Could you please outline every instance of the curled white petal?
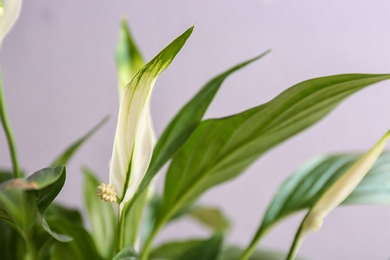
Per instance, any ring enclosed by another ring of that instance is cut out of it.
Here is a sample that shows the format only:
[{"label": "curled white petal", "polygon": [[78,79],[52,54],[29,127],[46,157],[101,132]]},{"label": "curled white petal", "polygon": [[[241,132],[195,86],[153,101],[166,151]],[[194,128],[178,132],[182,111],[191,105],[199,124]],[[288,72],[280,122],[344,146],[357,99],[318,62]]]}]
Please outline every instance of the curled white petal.
[{"label": "curled white petal", "polygon": [[0,47],[3,40],[7,34],[11,29],[18,18],[20,13],[22,2],[22,0],[3,0],[3,5],[0,10],[2,14],[0,16]]}]

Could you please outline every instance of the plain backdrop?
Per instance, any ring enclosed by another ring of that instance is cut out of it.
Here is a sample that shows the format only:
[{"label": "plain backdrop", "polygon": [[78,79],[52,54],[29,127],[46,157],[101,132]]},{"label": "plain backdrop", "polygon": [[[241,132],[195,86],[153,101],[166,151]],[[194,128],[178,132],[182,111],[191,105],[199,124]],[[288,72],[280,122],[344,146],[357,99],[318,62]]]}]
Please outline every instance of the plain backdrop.
[{"label": "plain backdrop", "polygon": [[[0,55],[9,115],[15,136],[21,164],[26,172],[31,173],[46,166],[68,145],[86,132],[106,115],[111,115],[111,120],[81,149],[68,167],[67,181],[58,201],[82,209],[82,181],[81,166],[87,166],[94,170],[104,182],[108,182],[108,164],[111,154],[118,107],[116,71],[114,57],[120,19],[126,17],[146,60],[150,59],[179,34],[196,23],[196,27],[190,39],[168,70],[158,79],[152,98],[152,114],[158,136],[174,113],[211,77],[242,61],[255,56],[268,49],[273,49],[268,56],[233,75],[226,81],[208,111],[206,117],[226,116],[265,102],[292,85],[307,79],[331,74],[350,73],[390,73],[390,2],[365,0],[272,1],[250,0],[237,1],[215,0],[170,1],[80,0],[76,1],[58,0],[25,0],[20,20],[4,42]],[[201,198],[202,203],[220,206],[230,218],[234,226],[228,237],[230,242],[247,246],[279,184],[299,166],[314,156],[325,153],[347,151],[364,151],[389,129],[390,103],[390,82],[384,82],[368,88],[350,97],[321,122],[272,150],[246,170],[245,174],[231,182],[215,187]],[[310,235],[301,248],[301,254],[311,259],[388,259],[390,255],[390,209],[385,207],[364,206],[338,208],[328,216],[320,232]],[[298,215],[283,222],[264,239],[260,246],[282,250],[288,249],[302,217]],[[207,236],[208,231],[188,220],[166,228],[159,236],[157,242],[180,238]],[[2,134],[0,140],[0,167],[10,167],[5,140]]]}]

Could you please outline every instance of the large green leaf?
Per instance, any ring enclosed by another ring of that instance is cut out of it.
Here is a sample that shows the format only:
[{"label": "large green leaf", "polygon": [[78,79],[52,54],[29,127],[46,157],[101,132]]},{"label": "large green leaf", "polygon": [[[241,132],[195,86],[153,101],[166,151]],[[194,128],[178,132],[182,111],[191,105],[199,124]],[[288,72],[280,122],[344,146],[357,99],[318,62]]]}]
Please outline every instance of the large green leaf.
[{"label": "large green leaf", "polygon": [[219,232],[209,239],[205,240],[195,240],[175,242],[171,242],[163,245],[157,248],[152,251],[149,259],[170,260],[200,260],[198,259],[207,260],[214,260],[218,258],[222,250],[223,236]]},{"label": "large green leaf", "polygon": [[44,218],[46,210],[61,190],[65,182],[66,176],[66,170],[64,166],[60,166],[53,168],[45,168],[30,175],[26,180],[26,182],[35,186],[36,188],[28,191],[29,196],[35,197],[36,202],[36,206],[40,214],[42,226],[48,233],[59,241],[66,242],[71,240],[71,238],[65,235],[59,234],[51,230],[49,226]]},{"label": "large green leaf", "polygon": [[96,193],[96,189],[100,182],[92,172],[92,171],[83,167],[84,179],[84,186],[83,190],[84,196],[84,203],[89,220],[92,230],[91,234],[94,241],[99,252],[103,258],[108,259],[112,258],[114,251],[114,246],[117,238],[116,217],[112,203],[107,203],[99,199]]},{"label": "large green leaf", "polygon": [[54,160],[51,166],[54,167],[61,165],[66,165],[72,157],[85,142],[96,132],[108,121],[109,117],[107,116],[104,118],[94,127],[87,133],[72,144]]},{"label": "large green leaf", "polygon": [[[308,162],[301,167],[288,179],[280,186],[265,214],[264,218],[253,239],[251,244],[257,243],[275,224],[288,216],[301,210],[307,209],[311,208],[332,185],[337,180],[361,157],[361,154],[338,154],[318,157]],[[357,187],[342,204],[390,204],[390,153],[386,152],[381,155],[371,169]]]},{"label": "large green leaf", "polygon": [[144,62],[139,50],[130,32],[130,30],[126,21],[122,20],[120,31],[119,38],[116,50],[116,60],[118,75],[120,93],[136,74],[144,65]]},{"label": "large green leaf", "polygon": [[208,189],[214,186],[236,177],[261,155],[282,142],[312,125],[324,117],[348,96],[371,84],[389,79],[390,75],[345,74],[318,78],[302,82],[288,89],[269,102],[236,115],[220,119],[213,119],[202,122],[174,158],[169,168],[166,178],[164,192],[164,202],[155,229],[160,228],[173,214],[193,201]]},{"label": "large green leaf", "polygon": [[174,155],[185,142],[198,125],[199,124],[212,101],[224,81],[228,76],[249,64],[265,56],[270,51],[267,51],[262,54],[254,58],[241,63],[231,68],[212,79],[188,102],[182,108],[171,121],[168,125],[159,139],[153,152],[153,155],[147,172],[140,186],[139,193],[143,191],[165,163]]}]

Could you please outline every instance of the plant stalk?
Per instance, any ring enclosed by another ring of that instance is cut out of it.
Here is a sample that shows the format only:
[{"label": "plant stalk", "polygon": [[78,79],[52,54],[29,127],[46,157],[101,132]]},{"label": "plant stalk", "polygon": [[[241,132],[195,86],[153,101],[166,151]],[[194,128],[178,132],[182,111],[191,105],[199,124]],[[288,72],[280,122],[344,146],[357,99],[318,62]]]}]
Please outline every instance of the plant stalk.
[{"label": "plant stalk", "polygon": [[295,259],[295,258],[302,243],[304,239],[307,234],[307,232],[306,230],[304,234],[303,232],[304,230],[303,228],[304,224],[309,213],[307,213],[305,217],[301,223],[297,232],[294,238],[294,240],[287,257],[286,260],[291,260]]},{"label": "plant stalk", "polygon": [[19,178],[21,177],[17,155],[15,142],[7,115],[6,110],[5,100],[3,92],[3,86],[1,74],[0,75],[0,117],[1,123],[5,133],[8,145],[12,163],[13,173],[15,178]]},{"label": "plant stalk", "polygon": [[118,204],[120,214],[118,216],[118,252],[119,252],[123,249],[124,245],[124,234],[125,216],[125,212],[127,212],[123,209],[124,210],[120,210],[120,205]]},{"label": "plant stalk", "polygon": [[254,237],[256,238],[252,240],[250,244],[245,250],[242,255],[241,254],[240,260],[248,260],[253,254],[256,249],[257,246],[259,242],[267,232],[269,230],[268,229],[261,231],[259,235]]}]

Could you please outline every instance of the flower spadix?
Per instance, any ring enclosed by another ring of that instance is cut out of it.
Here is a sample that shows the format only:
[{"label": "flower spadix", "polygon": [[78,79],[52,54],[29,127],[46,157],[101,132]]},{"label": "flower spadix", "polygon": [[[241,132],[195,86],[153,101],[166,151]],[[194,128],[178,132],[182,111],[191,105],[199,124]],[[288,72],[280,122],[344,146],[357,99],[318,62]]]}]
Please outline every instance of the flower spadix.
[{"label": "flower spadix", "polygon": [[321,227],[324,219],[329,213],[343,202],[354,190],[359,184],[372,167],[385,148],[386,143],[390,136],[390,130],[370,149],[359,158],[343,175],[330,186],[311,208],[305,217],[295,239],[292,250],[290,252],[288,259],[293,259],[300,245],[303,241],[310,231],[318,231]]},{"label": "flower spadix", "polygon": [[150,114],[150,99],[153,87],[156,80],[160,73],[166,69],[183,46],[188,38],[192,34],[193,27],[191,27],[160,52],[157,56],[144,66],[134,77],[124,90],[121,100],[114,143],[110,167],[110,184],[114,186],[118,196],[121,206],[132,198],[144,176],[149,165],[152,155],[155,142],[155,137]]},{"label": "flower spadix", "polygon": [[0,48],[4,38],[11,29],[14,24],[19,16],[21,8],[22,2],[22,0],[0,0]]}]

